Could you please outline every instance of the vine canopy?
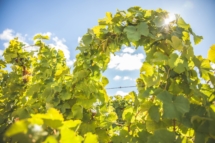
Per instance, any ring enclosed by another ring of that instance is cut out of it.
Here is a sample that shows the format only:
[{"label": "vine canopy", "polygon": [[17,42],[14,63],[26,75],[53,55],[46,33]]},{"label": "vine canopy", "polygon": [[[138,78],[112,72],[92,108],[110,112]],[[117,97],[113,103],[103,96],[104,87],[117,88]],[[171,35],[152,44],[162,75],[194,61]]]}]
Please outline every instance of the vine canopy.
[{"label": "vine canopy", "polygon": [[[175,14],[175,19],[166,24],[165,21],[169,16],[169,12],[161,9],[155,10],[144,10],[139,7],[132,7],[125,11],[117,11],[114,16],[109,12],[106,13],[106,17],[98,21],[99,24],[91,29],[83,36],[79,45],[76,49],[80,51],[76,56],[76,60],[72,73],[66,64],[66,60],[62,51],[45,44],[43,41],[49,39],[49,36],[37,34],[34,38],[35,43],[33,46],[39,47],[37,51],[32,51],[17,39],[11,40],[9,45],[3,53],[4,59],[0,61],[0,115],[3,117],[0,120],[0,133],[5,142],[37,142],[54,143],[58,142],[67,143],[71,142],[78,143],[80,142],[89,143],[99,142],[104,143],[167,143],[180,142],[211,143],[215,141],[215,88],[215,72],[212,66],[215,62],[215,45],[211,46],[208,52],[208,57],[196,56],[194,54],[192,45],[200,43],[203,37],[195,34],[190,25],[185,22],[179,15]],[[110,55],[120,50],[122,45],[131,46],[136,48],[143,47],[146,57],[140,69],[140,75],[136,82],[138,93],[133,91],[123,97],[117,95],[113,97],[109,97],[106,92],[105,87],[108,83],[108,79],[101,74],[106,70],[110,59]],[[11,65],[11,71],[6,70],[9,65]]]}]

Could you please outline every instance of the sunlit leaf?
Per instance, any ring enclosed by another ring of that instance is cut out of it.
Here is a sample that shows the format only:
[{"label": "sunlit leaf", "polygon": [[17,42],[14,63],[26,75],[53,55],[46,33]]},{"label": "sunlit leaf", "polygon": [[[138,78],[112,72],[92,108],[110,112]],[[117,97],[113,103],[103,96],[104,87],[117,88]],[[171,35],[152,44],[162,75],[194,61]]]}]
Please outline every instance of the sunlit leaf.
[{"label": "sunlit leaf", "polygon": [[44,35],[38,34],[34,36],[33,40],[42,39],[49,40],[49,36],[48,35]]},{"label": "sunlit leaf", "polygon": [[177,21],[177,25],[180,27],[186,29],[187,31],[189,27],[190,29],[190,25],[186,23],[183,19],[184,18],[179,17]]},{"label": "sunlit leaf", "polygon": [[105,87],[109,82],[108,79],[106,77],[102,77],[102,83]]},{"label": "sunlit leaf", "polygon": [[97,135],[91,133],[87,133],[86,135],[85,133],[85,138],[84,143],[98,143],[98,139]]},{"label": "sunlit leaf", "polygon": [[62,128],[60,134],[61,132],[61,137],[60,141],[63,143],[71,143],[71,141],[75,143],[82,143],[83,139],[84,138],[78,135],[73,131],[67,128]]},{"label": "sunlit leaf", "polygon": [[215,44],[211,46],[208,52],[208,59],[215,63]]},{"label": "sunlit leaf", "polygon": [[51,136],[48,136],[44,142],[45,143],[58,143],[58,142],[55,137],[50,135]]},{"label": "sunlit leaf", "polygon": [[10,137],[19,133],[25,133],[23,134],[27,133],[28,129],[28,125],[26,121],[22,120],[23,121],[18,121],[10,126],[8,130],[6,131],[5,135],[8,137]]}]

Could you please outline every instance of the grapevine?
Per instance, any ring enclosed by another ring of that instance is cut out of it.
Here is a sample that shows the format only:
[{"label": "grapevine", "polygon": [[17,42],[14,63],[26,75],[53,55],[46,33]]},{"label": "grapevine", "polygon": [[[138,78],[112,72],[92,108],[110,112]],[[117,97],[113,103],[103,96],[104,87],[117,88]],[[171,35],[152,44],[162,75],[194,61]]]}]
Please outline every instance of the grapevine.
[{"label": "grapevine", "polygon": [[[4,50],[3,57],[0,61],[0,135],[0,142],[13,143],[11,142],[30,143],[58,143],[56,142],[66,143],[141,143],[215,143],[215,72],[212,66],[215,62],[215,44],[210,47],[207,58],[194,55],[193,49],[193,45],[190,38],[193,38],[194,44],[198,44],[204,38],[195,34],[190,25],[185,22],[179,15],[175,15],[176,19],[167,24],[164,22],[169,13],[163,9],[153,10],[144,10],[139,7],[132,7],[125,11],[117,11],[114,16],[109,12],[106,13],[106,17],[98,21],[98,25],[88,30],[83,36],[79,45],[76,49],[80,51],[76,56],[76,60],[73,71],[67,66],[63,51],[57,50],[44,42],[50,38],[45,35],[37,34],[34,38],[34,46],[38,47],[38,51],[28,51],[26,46],[16,38],[10,41],[9,46]],[[140,69],[140,75],[136,82],[138,92],[131,91],[129,94],[123,97],[118,95],[112,97],[107,95],[105,87],[108,83],[108,78],[101,75],[107,68],[110,59],[110,55],[120,50],[122,45],[131,46],[137,48],[142,46],[146,54],[146,58]]]}]

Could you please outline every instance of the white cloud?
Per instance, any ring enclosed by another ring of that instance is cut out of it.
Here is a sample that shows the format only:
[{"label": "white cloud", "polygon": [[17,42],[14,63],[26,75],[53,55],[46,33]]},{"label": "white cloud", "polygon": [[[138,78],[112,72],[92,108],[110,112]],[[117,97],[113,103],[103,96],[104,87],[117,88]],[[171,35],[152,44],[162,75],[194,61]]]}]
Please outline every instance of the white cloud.
[{"label": "white cloud", "polygon": [[124,96],[128,94],[127,92],[122,91],[118,91],[114,94],[116,95],[120,95]]},{"label": "white cloud", "polygon": [[212,64],[211,65],[212,69],[215,69],[215,64],[210,63]]},{"label": "white cloud", "polygon": [[78,43],[80,43],[82,39],[82,37],[78,37]]},{"label": "white cloud", "polygon": [[128,76],[124,76],[123,79],[124,80],[134,80],[132,78]]},{"label": "white cloud", "polygon": [[127,53],[134,53],[135,51],[135,50],[129,47],[125,47],[127,48],[124,48],[122,52]]},{"label": "white cloud", "polygon": [[3,45],[5,48],[9,46],[9,44],[10,43],[6,42],[4,43],[3,44]]},{"label": "white cloud", "polygon": [[140,53],[138,54],[133,54],[133,55],[126,53],[122,53],[122,54],[114,56],[115,55],[111,54],[111,59],[109,64],[108,65],[109,68],[115,68],[117,70],[122,70],[120,71],[129,70],[139,70],[142,65],[142,60],[144,59],[144,55]]},{"label": "white cloud", "polygon": [[13,31],[12,29],[7,29],[3,31],[4,32],[0,34],[0,39],[3,40],[9,41],[10,40],[14,38]]},{"label": "white cloud", "polygon": [[52,34],[51,32],[45,32],[47,33],[42,33],[42,35],[48,35],[49,37],[50,38]]},{"label": "white cloud", "polygon": [[77,59],[69,60],[71,59],[67,60],[67,64],[69,67],[73,66],[73,65],[76,60]]},{"label": "white cloud", "polygon": [[122,77],[117,75],[112,79],[116,80],[120,80],[121,78]]},{"label": "white cloud", "polygon": [[25,35],[23,36],[22,34],[18,33],[13,33],[15,32],[11,29],[7,29],[3,31],[0,35],[0,40],[3,40],[7,42],[3,43],[3,45],[5,48],[8,47],[9,43],[8,42],[14,38],[16,37],[20,38],[18,39],[25,44],[27,44],[25,41],[27,35]]}]

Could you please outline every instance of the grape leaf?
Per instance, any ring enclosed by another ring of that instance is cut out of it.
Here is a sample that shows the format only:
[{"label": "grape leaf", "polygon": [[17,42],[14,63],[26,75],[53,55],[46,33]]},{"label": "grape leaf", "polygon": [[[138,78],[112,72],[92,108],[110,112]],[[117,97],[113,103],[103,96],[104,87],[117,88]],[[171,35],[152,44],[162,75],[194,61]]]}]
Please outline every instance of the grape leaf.
[{"label": "grape leaf", "polygon": [[183,114],[187,112],[189,112],[190,108],[190,105],[188,99],[181,95],[179,96],[177,96],[174,101],[175,102],[173,102],[177,110]]},{"label": "grape leaf", "polygon": [[159,106],[154,106],[154,105],[149,109],[148,113],[149,111],[149,115],[152,119],[153,120],[156,122],[158,122],[160,119]]},{"label": "grape leaf", "polygon": [[74,131],[67,128],[62,128],[60,134],[61,132],[61,137],[60,141],[63,143],[71,143],[71,141],[75,143],[82,143],[83,139],[84,138],[80,136],[75,133]]},{"label": "grape leaf", "polygon": [[155,135],[150,136],[148,139],[147,143],[173,143],[175,140],[175,135],[174,133],[169,131],[165,129],[159,129],[155,131],[154,134]]},{"label": "grape leaf", "polygon": [[211,46],[208,52],[208,59],[215,63],[215,44]]},{"label": "grape leaf", "polygon": [[84,143],[98,143],[98,139],[97,135],[91,133],[87,133],[86,135],[85,133],[85,138]]},{"label": "grape leaf", "polygon": [[189,27],[190,29],[190,25],[186,23],[183,19],[184,18],[179,17],[177,20],[177,25],[180,27],[186,29],[184,30],[188,30]]},{"label": "grape leaf", "polygon": [[79,105],[75,104],[74,106],[73,104],[72,110],[73,118],[78,119],[82,119],[83,117],[83,107]]}]

